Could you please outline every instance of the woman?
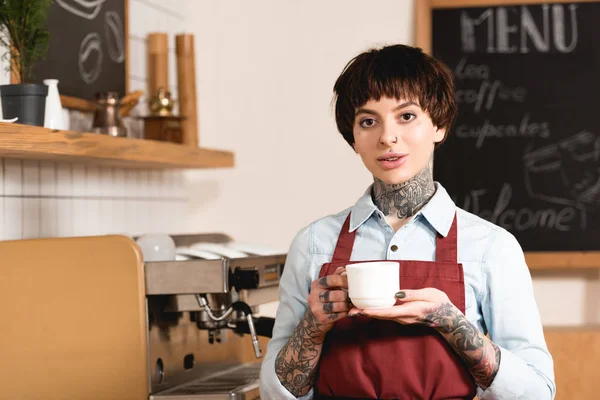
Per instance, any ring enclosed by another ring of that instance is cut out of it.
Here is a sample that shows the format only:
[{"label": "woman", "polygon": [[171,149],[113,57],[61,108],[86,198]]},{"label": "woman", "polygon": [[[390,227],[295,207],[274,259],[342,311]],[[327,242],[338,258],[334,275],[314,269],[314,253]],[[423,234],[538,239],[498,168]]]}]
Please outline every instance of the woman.
[{"label": "woman", "polygon": [[[261,371],[261,399],[325,398],[402,399],[471,399],[477,394],[480,399],[553,399],[555,394],[553,363],[545,342],[528,268],[520,245],[510,233],[455,206],[445,189],[432,179],[434,147],[444,141],[456,112],[452,74],[445,65],[416,48],[398,45],[368,51],[352,59],[334,85],[336,127],[374,177],[374,182],[352,208],[316,221],[299,232],[291,244],[280,287],[280,301],[273,333]],[[359,260],[402,260],[400,270],[401,291],[396,294],[396,305],[388,309],[358,310],[349,301],[343,265]]]}]

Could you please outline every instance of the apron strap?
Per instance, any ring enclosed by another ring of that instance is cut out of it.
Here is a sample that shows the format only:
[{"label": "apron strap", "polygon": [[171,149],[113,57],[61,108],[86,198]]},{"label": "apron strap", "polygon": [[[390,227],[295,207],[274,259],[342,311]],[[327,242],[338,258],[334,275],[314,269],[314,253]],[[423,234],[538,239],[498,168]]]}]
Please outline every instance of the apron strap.
[{"label": "apron strap", "polygon": [[341,229],[331,262],[346,262],[350,260],[352,251],[357,229],[352,232],[349,232],[351,213],[349,213]]},{"label": "apron strap", "polygon": [[445,238],[437,232],[436,241],[436,262],[453,263],[457,263],[458,258],[457,247],[457,217],[455,212],[454,216],[453,221],[447,236]]}]

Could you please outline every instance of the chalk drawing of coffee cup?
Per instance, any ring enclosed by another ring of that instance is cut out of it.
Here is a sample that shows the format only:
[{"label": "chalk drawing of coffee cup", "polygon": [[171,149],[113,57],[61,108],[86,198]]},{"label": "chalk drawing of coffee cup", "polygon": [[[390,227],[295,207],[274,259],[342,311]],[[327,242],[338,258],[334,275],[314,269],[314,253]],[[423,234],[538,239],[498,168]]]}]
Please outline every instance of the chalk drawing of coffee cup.
[{"label": "chalk drawing of coffee cup", "polygon": [[583,131],[571,137],[559,142],[559,151],[561,152],[566,175],[571,187],[572,194],[576,199],[582,203],[593,206],[600,206],[600,136],[587,131]]},{"label": "chalk drawing of coffee cup", "polygon": [[112,11],[106,11],[104,21],[105,29],[106,45],[109,57],[116,63],[121,63],[125,60],[124,39],[124,32],[122,20],[116,12]]},{"label": "chalk drawing of coffee cup", "polygon": [[563,195],[569,191],[568,185],[562,175],[562,160],[557,145],[553,144],[535,150],[527,151],[523,157],[525,176],[525,185],[531,197],[545,200],[556,204],[575,205],[574,200]]},{"label": "chalk drawing of coffee cup", "polygon": [[97,80],[102,71],[102,66],[103,56],[101,39],[99,34],[95,32],[87,34],[81,44],[79,50],[79,57],[78,64],[80,75],[84,82],[90,84]]},{"label": "chalk drawing of coffee cup", "polygon": [[103,4],[106,0],[56,0],[57,4],[72,14],[89,20],[93,20],[98,14],[101,11]]},{"label": "chalk drawing of coffee cup", "polygon": [[591,208],[600,207],[600,136],[587,131],[582,131],[555,144],[548,145],[538,149],[526,151],[523,158],[524,162],[525,182],[528,191],[531,197],[545,200],[553,203]]}]

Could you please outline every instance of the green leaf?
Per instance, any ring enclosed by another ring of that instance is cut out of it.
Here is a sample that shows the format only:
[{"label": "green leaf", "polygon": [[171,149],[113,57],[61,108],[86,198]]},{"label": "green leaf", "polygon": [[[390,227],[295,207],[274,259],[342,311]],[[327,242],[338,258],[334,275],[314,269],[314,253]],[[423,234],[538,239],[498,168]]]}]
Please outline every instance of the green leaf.
[{"label": "green leaf", "polygon": [[8,68],[20,76],[22,83],[32,82],[33,77],[35,63],[46,56],[49,42],[49,33],[47,25],[47,11],[54,0],[0,0],[0,47],[4,48],[5,52],[2,57],[10,56],[11,62]]}]

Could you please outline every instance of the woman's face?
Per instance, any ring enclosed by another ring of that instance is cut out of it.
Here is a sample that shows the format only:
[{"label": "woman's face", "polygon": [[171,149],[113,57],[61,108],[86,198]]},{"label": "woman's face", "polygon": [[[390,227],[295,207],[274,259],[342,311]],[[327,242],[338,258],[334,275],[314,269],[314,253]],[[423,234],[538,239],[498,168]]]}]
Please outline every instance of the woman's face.
[{"label": "woman's face", "polygon": [[438,129],[432,122],[428,114],[422,110],[416,102],[383,97],[378,101],[370,100],[356,112],[353,129],[355,143],[353,147],[360,156],[364,164],[374,177],[388,184],[401,184],[411,179],[426,167],[432,155],[436,143],[441,141],[445,135],[445,129]]}]

